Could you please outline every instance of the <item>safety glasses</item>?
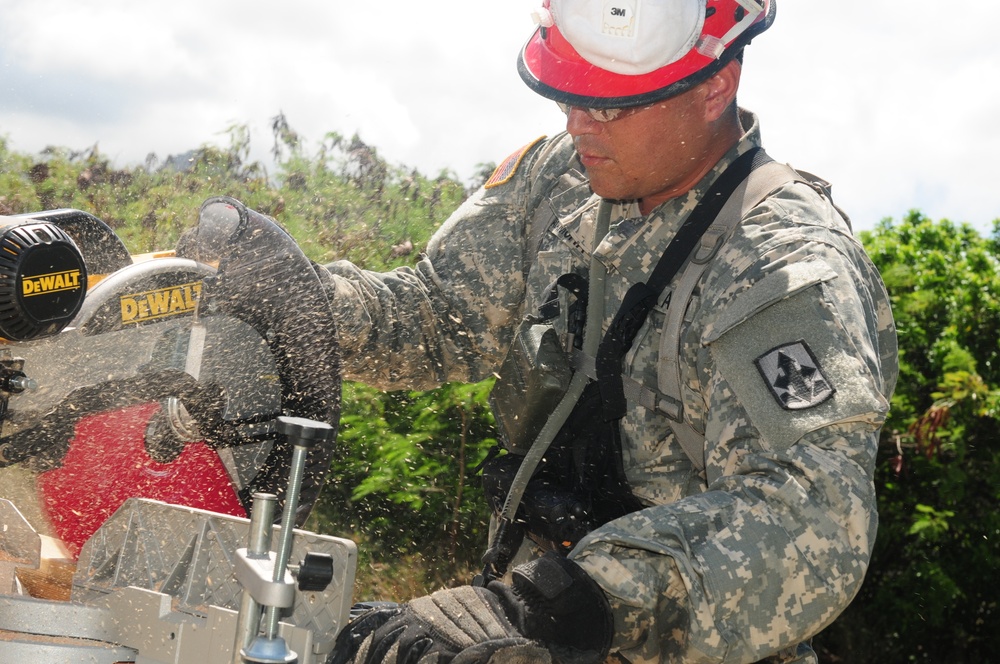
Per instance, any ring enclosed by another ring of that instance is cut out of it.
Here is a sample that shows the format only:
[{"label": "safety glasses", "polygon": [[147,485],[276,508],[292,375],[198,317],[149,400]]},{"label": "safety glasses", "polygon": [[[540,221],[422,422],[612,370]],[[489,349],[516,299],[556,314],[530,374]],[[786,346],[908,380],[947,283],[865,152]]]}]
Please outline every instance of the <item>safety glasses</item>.
[{"label": "safety glasses", "polygon": [[657,105],[656,103],[639,106],[628,107],[624,108],[594,108],[570,105],[559,102],[556,102],[561,111],[568,116],[572,108],[578,108],[586,112],[594,120],[601,123],[607,123],[624,116],[633,114],[653,107]]},{"label": "safety glasses", "polygon": [[563,113],[568,116],[572,108],[580,108],[589,114],[589,116],[598,122],[604,123],[609,122],[617,118],[625,111],[631,109],[617,108],[602,109],[583,107],[576,107],[558,102],[557,105]]}]

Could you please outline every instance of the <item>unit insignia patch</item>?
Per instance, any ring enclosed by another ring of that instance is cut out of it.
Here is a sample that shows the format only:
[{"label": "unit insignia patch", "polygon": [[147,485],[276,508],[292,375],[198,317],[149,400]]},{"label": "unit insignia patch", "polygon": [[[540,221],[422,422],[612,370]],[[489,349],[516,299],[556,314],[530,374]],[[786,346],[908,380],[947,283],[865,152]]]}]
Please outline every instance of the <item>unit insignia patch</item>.
[{"label": "unit insignia patch", "polygon": [[787,410],[801,410],[815,407],[830,398],[836,391],[824,375],[815,357],[805,342],[800,340],[777,347],[763,354],[754,361],[757,367],[778,403]]}]

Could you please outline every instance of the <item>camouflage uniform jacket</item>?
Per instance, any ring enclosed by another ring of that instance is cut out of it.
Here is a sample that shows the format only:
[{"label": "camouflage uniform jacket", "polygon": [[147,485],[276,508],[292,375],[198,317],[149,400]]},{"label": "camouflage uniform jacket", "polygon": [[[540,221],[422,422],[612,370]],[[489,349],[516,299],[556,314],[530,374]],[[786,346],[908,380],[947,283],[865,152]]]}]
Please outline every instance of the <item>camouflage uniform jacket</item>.
[{"label": "camouflage uniform jacket", "polygon": [[[622,423],[624,467],[633,493],[648,507],[595,529],[570,554],[605,589],[616,616],[615,650],[632,662],[812,662],[816,657],[804,642],[831,622],[855,595],[866,571],[877,525],[873,471],[879,434],[897,373],[895,337],[888,300],[877,272],[831,202],[806,183],[784,185],[750,211],[707,268],[688,305],[681,331],[682,389],[686,420],[706,438],[704,477],[681,450],[664,416],[632,403]],[[556,276],[572,271],[587,276],[598,200],[590,192],[568,137],[561,135],[521,150],[499,168],[493,183],[467,200],[436,233],[417,266],[377,275],[340,261],[329,266],[347,377],[389,388],[427,388],[445,381],[476,381],[496,370],[524,313],[536,310]],[[733,159],[760,143],[756,117],[744,111],[740,118],[748,129],[738,145],[687,195],[668,201],[643,218],[628,203],[617,206],[610,231],[595,250],[608,270],[604,325],[608,325],[629,285],[645,279],[700,196]],[[669,287],[637,336],[624,362],[624,373],[656,390],[661,329],[669,299]]]}]

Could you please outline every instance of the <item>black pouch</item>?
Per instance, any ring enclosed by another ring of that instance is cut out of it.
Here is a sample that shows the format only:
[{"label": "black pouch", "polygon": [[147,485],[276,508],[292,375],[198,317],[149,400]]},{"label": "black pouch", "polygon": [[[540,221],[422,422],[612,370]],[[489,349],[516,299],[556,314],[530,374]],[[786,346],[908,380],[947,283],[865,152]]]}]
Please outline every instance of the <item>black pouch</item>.
[{"label": "black pouch", "polygon": [[[618,420],[604,420],[598,383],[592,382],[585,387],[583,394],[536,469],[524,492],[515,520],[525,526],[529,537],[544,549],[566,553],[585,535],[600,525],[641,508],[642,504],[633,496],[625,478],[621,458],[621,444]],[[488,459],[483,464],[483,486],[488,501],[495,514],[500,514],[511,484],[523,458],[521,454],[509,453]]]}]

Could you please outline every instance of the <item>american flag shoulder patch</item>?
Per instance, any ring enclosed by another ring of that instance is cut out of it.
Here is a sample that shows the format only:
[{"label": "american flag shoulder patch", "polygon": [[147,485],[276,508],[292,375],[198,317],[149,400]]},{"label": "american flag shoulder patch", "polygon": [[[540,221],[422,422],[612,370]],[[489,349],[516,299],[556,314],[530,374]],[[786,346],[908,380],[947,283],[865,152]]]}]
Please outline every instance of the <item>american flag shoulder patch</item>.
[{"label": "american flag shoulder patch", "polygon": [[524,157],[532,147],[545,138],[545,136],[541,136],[522,147],[511,154],[499,164],[491,175],[484,184],[484,188],[488,189],[494,187],[504,184],[510,181]]}]

